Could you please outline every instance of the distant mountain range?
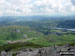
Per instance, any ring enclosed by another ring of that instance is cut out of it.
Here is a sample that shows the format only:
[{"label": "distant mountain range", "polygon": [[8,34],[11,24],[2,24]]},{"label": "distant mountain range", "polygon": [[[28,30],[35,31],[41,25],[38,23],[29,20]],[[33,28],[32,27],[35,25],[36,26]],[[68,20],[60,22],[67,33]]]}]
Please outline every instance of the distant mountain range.
[{"label": "distant mountain range", "polygon": [[44,16],[1,16],[0,19],[0,26],[4,26],[15,25],[24,25],[28,26],[26,25],[31,26],[39,26],[37,25],[44,26],[42,25],[49,27],[56,27],[69,28],[75,28],[74,24],[75,26],[75,16],[70,16],[58,17]]},{"label": "distant mountain range", "polygon": [[5,20],[10,21],[14,20],[12,21],[21,21],[25,20],[29,21],[33,21],[36,20],[34,21],[39,20],[46,20],[50,19],[54,20],[52,19],[56,20],[61,19],[59,20],[65,19],[63,20],[68,19],[75,19],[75,16],[54,16],[56,17],[52,16],[0,16],[0,21],[5,21]]}]

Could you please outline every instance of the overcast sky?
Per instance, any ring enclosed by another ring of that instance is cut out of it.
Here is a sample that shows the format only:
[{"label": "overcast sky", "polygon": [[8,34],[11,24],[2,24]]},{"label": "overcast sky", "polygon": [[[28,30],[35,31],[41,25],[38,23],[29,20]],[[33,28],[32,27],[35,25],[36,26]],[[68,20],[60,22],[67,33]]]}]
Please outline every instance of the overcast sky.
[{"label": "overcast sky", "polygon": [[75,13],[75,0],[0,0],[0,16],[10,15],[9,16],[15,15],[13,16],[17,15],[15,16],[20,15],[48,15],[60,13],[58,14],[64,14]]}]

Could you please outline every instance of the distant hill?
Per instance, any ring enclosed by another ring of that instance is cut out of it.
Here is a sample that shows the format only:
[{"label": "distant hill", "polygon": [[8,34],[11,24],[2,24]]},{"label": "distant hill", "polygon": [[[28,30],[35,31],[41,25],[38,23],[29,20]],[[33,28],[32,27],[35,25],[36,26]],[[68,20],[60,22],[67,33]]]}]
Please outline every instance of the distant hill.
[{"label": "distant hill", "polygon": [[71,19],[75,19],[75,18],[74,14],[73,16],[54,16],[56,17],[52,16],[0,16],[0,21],[34,21],[47,20],[62,20]]},{"label": "distant hill", "polygon": [[63,21],[58,24],[58,27],[63,28],[75,28],[75,20],[65,20],[67,21]]},{"label": "distant hill", "polygon": [[0,18],[0,26],[10,26],[14,25],[27,26],[35,28],[35,27],[39,27],[43,26],[44,28],[44,26],[48,28],[51,27],[56,27],[69,28],[75,28],[74,24],[75,26],[75,16],[71,16],[57,17],[43,16],[3,16],[1,17]]}]

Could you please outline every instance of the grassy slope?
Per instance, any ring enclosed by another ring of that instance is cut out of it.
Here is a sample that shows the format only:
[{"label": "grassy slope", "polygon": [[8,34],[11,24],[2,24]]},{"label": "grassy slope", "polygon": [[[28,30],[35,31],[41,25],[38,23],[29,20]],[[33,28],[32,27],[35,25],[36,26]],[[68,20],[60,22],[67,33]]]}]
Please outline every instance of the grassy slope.
[{"label": "grassy slope", "polygon": [[30,42],[41,45],[46,46],[58,45],[62,45],[67,44],[75,45],[75,32],[69,31],[65,31],[65,32],[61,30],[50,30],[51,33],[47,35],[46,35],[42,38],[43,37],[33,40],[29,40]]},{"label": "grassy slope", "polygon": [[[0,44],[1,44],[8,40],[24,40],[25,38],[23,36],[26,35],[28,36],[26,38],[38,38],[43,36],[43,34],[38,32],[34,30],[29,28],[30,27],[18,26],[8,26],[4,27],[0,27]],[[16,30],[14,29],[19,30],[21,31],[19,32],[13,32]]]},{"label": "grassy slope", "polygon": [[[0,50],[5,50],[3,49],[9,50],[10,49],[14,50],[19,49],[24,47],[28,48],[31,47],[35,47],[48,46],[57,45],[61,45],[68,44],[75,45],[75,33],[74,35],[75,32],[67,31],[63,32],[62,30],[50,30],[50,32],[53,32],[47,35],[43,35],[42,33],[36,31],[36,30],[29,28],[31,27],[17,26],[9,26],[7,27],[0,27],[0,44],[2,44],[6,42],[8,40],[26,40],[26,39],[23,38],[23,34],[27,34],[28,35],[27,39],[28,39],[27,42],[29,43],[20,43],[17,45],[16,46],[17,43],[13,44],[9,44],[2,46],[0,46],[1,49]],[[12,38],[12,35],[10,35],[12,29],[13,31],[14,29],[18,29],[21,31],[18,33],[12,32],[16,34],[16,38],[14,35],[15,38]],[[56,34],[56,32],[58,33],[62,33],[60,34]],[[33,38],[34,39],[30,39],[28,38]],[[74,34],[71,34],[72,33]],[[4,47],[5,46],[7,47]]]}]

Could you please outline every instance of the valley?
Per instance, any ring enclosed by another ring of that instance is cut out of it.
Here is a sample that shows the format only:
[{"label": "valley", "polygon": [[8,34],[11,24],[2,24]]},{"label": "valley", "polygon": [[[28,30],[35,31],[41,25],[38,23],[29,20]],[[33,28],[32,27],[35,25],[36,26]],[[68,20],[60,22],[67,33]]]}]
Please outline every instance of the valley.
[{"label": "valley", "polygon": [[[26,19],[28,17],[23,18],[25,17],[21,17],[25,20],[19,20],[19,19],[17,20],[15,18],[17,17],[13,17],[12,20],[9,20],[11,19],[10,17],[6,17],[6,20],[4,20],[0,21],[0,52],[4,51],[4,50],[9,52],[15,50],[13,51],[17,50],[17,51],[22,49],[22,48],[26,49],[24,48],[36,48],[49,47],[54,46],[52,47],[57,46],[62,46],[67,45],[67,44],[71,46],[75,46],[75,28],[74,23],[75,25],[74,21],[75,23],[74,16],[72,19],[68,18],[70,19],[66,19],[65,20],[66,16],[62,22],[62,19],[61,19],[57,17],[57,20],[53,19],[55,18],[43,17],[38,17],[41,19],[34,20],[35,17],[32,17],[32,20]],[[3,18],[2,16],[1,18]],[[28,18],[30,18],[29,16]],[[14,21],[13,18],[14,19],[15,19]]]}]

